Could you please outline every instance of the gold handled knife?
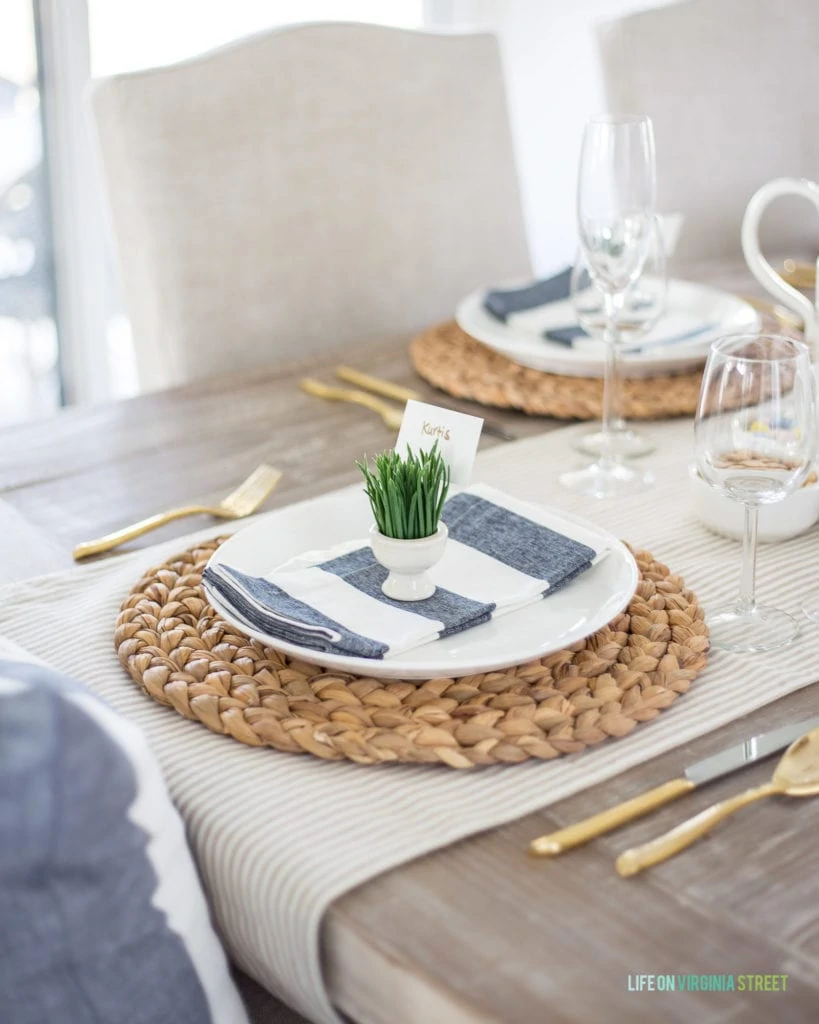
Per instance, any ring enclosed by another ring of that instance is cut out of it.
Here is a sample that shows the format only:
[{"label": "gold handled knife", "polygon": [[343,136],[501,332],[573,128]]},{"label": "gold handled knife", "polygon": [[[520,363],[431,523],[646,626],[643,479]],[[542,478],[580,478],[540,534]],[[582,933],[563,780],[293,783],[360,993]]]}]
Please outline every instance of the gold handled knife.
[{"label": "gold handled knife", "polygon": [[768,781],[715,803],[663,834],[643,844],[625,851],[616,859],[615,866],[620,877],[631,877],[682,852],[711,831],[716,825],[746,806],[770,796],[809,797],[819,793],[819,729],[814,729],[800,737],[789,746]]},{"label": "gold handled knife", "polygon": [[335,372],[338,378],[359,388],[381,396],[403,402],[421,399],[421,394],[411,389],[377,377],[358,371],[351,367],[343,365],[337,368]]},{"label": "gold handled knife", "polygon": [[641,795],[559,831],[533,839],[528,851],[534,856],[554,856],[585,843],[651,812],[700,786],[765,758],[786,747],[801,735],[819,726],[819,715],[751,738],[688,767],[681,778],[669,781]]},{"label": "gold handled knife", "polygon": [[336,388],[325,385],[318,381],[310,378],[305,378],[300,381],[300,387],[302,391],[313,396],[329,400],[346,402],[359,405],[369,409],[379,415],[387,427],[392,430],[399,430],[403,416],[403,411],[371,394],[359,390]]},{"label": "gold handled knife", "polygon": [[[335,372],[338,378],[359,388],[387,398],[402,402],[413,400],[422,400],[422,395],[410,388],[364,373],[346,365],[338,366]],[[516,436],[508,431],[498,423],[488,420],[484,417],[483,432],[504,441],[513,441],[517,440]]]}]

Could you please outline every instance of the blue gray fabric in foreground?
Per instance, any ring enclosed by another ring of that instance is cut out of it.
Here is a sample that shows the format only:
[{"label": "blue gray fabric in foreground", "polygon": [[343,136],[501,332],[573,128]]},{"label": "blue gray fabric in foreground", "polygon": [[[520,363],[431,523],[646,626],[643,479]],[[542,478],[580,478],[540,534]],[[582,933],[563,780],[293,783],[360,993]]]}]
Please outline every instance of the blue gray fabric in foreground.
[{"label": "blue gray fabric in foreground", "polygon": [[158,769],[140,733],[73,681],[39,665],[0,660],[0,1022],[12,1024],[247,1024],[246,1015],[229,975],[226,960],[209,923],[203,895],[185,843],[183,827],[165,792]]},{"label": "blue gray fabric in foreground", "polygon": [[224,563],[206,567],[203,577],[206,587],[234,618],[261,634],[316,651],[363,658],[381,659],[463,631],[555,592],[589,568],[598,553],[591,547],[469,490],[447,500],[442,516],[449,529],[449,541],[442,561],[431,572],[438,588],[430,599],[411,603],[393,601],[380,591],[387,572],[375,559],[368,545],[297,568],[285,567],[266,576],[252,576]]}]

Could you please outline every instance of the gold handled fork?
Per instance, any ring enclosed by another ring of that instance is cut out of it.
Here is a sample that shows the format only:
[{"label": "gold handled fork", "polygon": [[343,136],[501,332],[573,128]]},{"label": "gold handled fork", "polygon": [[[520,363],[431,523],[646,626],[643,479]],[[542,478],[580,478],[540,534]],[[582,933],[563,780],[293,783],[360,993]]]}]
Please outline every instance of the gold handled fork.
[{"label": "gold handled fork", "polygon": [[277,485],[283,475],[281,471],[263,463],[242,483],[216,506],[192,505],[172,509],[144,519],[132,525],[106,535],[96,540],[80,543],[74,549],[73,556],[76,561],[107,551],[177,519],[194,515],[210,515],[220,519],[231,520],[244,518],[257,510]]},{"label": "gold handled fork", "polygon": [[306,393],[319,398],[356,404],[369,409],[380,415],[386,426],[392,430],[400,430],[404,411],[372,395],[360,390],[331,387],[311,378],[304,378],[300,383],[301,389]]}]

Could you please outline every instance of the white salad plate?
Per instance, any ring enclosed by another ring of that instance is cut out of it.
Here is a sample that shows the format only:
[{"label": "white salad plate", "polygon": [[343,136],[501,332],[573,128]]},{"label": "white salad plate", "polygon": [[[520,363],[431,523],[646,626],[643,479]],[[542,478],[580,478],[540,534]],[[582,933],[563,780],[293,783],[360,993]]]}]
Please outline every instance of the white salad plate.
[{"label": "white salad plate", "polygon": [[[599,539],[599,546],[611,549],[604,558],[553,596],[473,628],[383,660],[336,655],[289,643],[249,628],[226,609],[217,594],[205,583],[208,600],[222,617],[245,634],[285,654],[335,670],[384,678],[423,679],[466,675],[504,668],[535,660],[591,635],[623,611],[634,593],[638,579],[637,565],[629,551],[616,538],[592,523],[566,514],[565,519],[582,525]],[[233,535],[214,552],[209,564],[225,563],[248,574],[263,576],[306,552],[324,550],[360,538],[364,545],[372,519],[367,499],[360,486],[332,493],[272,512]]]},{"label": "white salad plate", "polygon": [[[646,347],[642,352],[623,353],[621,357],[622,374],[628,377],[644,377],[692,370],[704,363],[710,344],[721,335],[757,331],[760,326],[759,316],[752,306],[733,295],[711,287],[679,280],[669,280],[666,311],[654,329],[643,336],[627,338],[626,345]],[[456,322],[469,335],[520,365],[555,374],[601,378],[604,374],[605,355],[603,341],[593,338],[580,338],[570,348],[545,338],[544,331],[577,325],[577,318],[571,299],[565,299],[510,316],[508,323],[501,322],[486,311],[483,306],[486,290],[482,289],[465,297],[456,308]],[[665,344],[656,343],[692,334],[691,339]]]}]

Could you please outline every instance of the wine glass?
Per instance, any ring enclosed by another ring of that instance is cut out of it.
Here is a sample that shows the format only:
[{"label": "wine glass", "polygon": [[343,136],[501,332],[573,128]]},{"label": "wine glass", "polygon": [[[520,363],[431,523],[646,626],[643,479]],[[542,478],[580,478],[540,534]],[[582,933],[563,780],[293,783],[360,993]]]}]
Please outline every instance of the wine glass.
[{"label": "wine glass", "polygon": [[653,132],[650,119],[640,115],[601,115],[586,123],[581,151],[577,203],[580,245],[592,279],[603,295],[605,328],[604,335],[606,354],[601,436],[604,442],[599,457],[587,467],[560,475],[561,484],[578,493],[598,498],[608,498],[644,489],[654,482],[651,474],[625,463],[612,444],[618,373],[618,324],[623,316],[627,293],[642,273],[650,245],[655,221],[655,161]]},{"label": "wine glass", "polygon": [[[655,216],[648,252],[641,275],[628,289],[618,323],[621,352],[653,329],[665,312],[667,296],[666,254],[660,218]],[[634,458],[652,452],[657,447],[651,439],[629,427],[622,415],[622,392],[619,373],[608,383],[613,391],[612,402],[613,416],[610,439],[605,437],[600,427],[575,438],[572,445],[583,454],[599,457],[608,443],[616,455],[622,458]],[[581,248],[579,248],[571,276],[570,293],[579,324],[592,338],[603,340],[606,325],[603,293],[595,284]]]},{"label": "wine glass", "polygon": [[748,652],[772,650],[792,642],[800,631],[795,617],[780,609],[757,604],[755,590],[758,514],[760,505],[780,501],[799,488],[806,479],[814,455],[816,431],[814,381],[808,348],[803,343],[777,335],[738,335],[723,338],[712,345],[705,368],[695,423],[696,460],[701,475],[710,486],[746,507],[743,554],[739,599],[707,616],[713,646],[734,651]]}]

